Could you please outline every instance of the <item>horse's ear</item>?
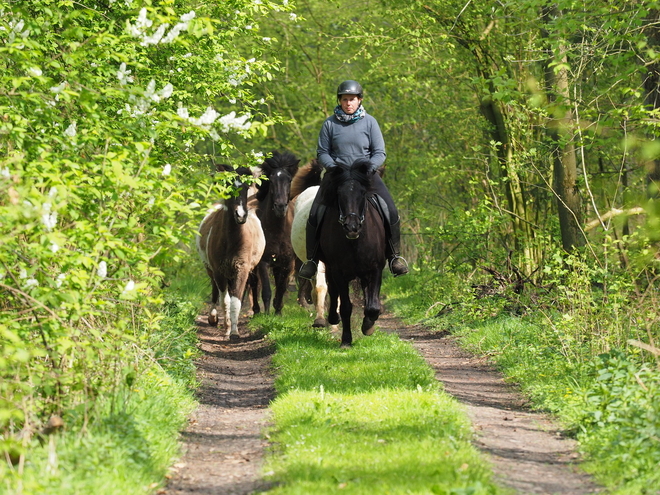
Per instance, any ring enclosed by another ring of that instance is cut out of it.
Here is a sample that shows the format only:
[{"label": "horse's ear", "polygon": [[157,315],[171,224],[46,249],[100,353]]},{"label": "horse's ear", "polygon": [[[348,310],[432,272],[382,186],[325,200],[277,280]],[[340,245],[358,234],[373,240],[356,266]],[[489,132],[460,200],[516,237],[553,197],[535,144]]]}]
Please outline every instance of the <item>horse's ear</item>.
[{"label": "horse's ear", "polygon": [[231,165],[227,164],[216,164],[216,170],[219,172],[229,172],[234,171],[234,169]]},{"label": "horse's ear", "polygon": [[372,165],[370,161],[365,159],[366,160],[360,160],[355,162],[354,166],[357,171],[366,175],[367,174],[372,170]]}]

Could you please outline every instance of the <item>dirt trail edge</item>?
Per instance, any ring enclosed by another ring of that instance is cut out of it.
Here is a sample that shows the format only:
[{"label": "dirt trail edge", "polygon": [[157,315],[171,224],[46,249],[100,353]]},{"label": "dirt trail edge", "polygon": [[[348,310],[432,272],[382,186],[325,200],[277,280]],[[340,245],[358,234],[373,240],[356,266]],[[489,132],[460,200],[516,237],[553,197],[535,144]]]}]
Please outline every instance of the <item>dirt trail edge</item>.
[{"label": "dirt trail edge", "polygon": [[267,441],[263,438],[262,433],[268,422],[268,406],[275,396],[272,376],[270,372],[270,358],[275,348],[260,335],[250,333],[246,327],[246,318],[241,318],[239,322],[240,340],[230,342],[218,328],[209,326],[205,316],[197,318],[198,334],[203,354],[197,363],[197,372],[201,385],[197,395],[199,405],[182,437],[184,455],[180,461],[174,465],[167,488],[158,493],[173,495],[191,494],[210,495],[242,495],[268,489],[270,485],[261,478],[261,465]]},{"label": "dirt trail edge", "polygon": [[[249,335],[243,320],[239,326],[240,341],[230,343],[200,317],[198,324],[203,355],[198,364],[198,374],[202,384],[198,394],[200,405],[183,434],[184,457],[174,467],[168,487],[160,492],[164,494],[245,495],[266,490],[270,487],[259,475],[266,443],[261,434],[269,419],[267,408],[274,395],[269,367],[272,348],[260,335]],[[445,390],[465,405],[476,433],[475,445],[489,456],[498,482],[520,494],[579,495],[599,492],[598,488],[588,476],[577,471],[574,441],[562,436],[549,417],[529,411],[520,395],[487,363],[462,351],[451,336],[431,333],[420,326],[406,326],[387,312],[376,323],[380,331],[396,333],[412,344],[435,370],[436,378],[444,383]]]}]

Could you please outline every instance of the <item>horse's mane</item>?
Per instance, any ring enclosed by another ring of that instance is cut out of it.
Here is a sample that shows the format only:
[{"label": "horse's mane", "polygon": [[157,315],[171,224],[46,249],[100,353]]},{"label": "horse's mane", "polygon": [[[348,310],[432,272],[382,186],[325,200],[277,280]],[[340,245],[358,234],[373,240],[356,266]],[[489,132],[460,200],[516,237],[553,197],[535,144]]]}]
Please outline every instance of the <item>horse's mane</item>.
[{"label": "horse's mane", "polygon": [[330,170],[331,178],[331,189],[336,190],[339,185],[349,180],[355,180],[363,186],[365,187],[369,187],[371,180],[371,172],[370,174],[371,165],[369,159],[358,159],[349,167],[344,167],[338,166]]},{"label": "horse's mane", "polygon": [[291,199],[297,196],[305,190],[310,187],[319,185],[321,181],[321,175],[323,171],[323,166],[319,163],[317,159],[312,159],[309,163],[298,169],[298,170],[292,181],[290,192],[290,197]]}]

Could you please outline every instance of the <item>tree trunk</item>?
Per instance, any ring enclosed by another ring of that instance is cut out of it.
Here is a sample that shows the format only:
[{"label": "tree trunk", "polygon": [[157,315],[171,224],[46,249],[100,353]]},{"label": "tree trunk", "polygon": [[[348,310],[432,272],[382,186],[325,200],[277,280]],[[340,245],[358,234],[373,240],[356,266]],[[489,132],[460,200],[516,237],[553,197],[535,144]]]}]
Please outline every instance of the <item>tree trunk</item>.
[{"label": "tree trunk", "polygon": [[[553,156],[553,167],[554,185],[557,202],[562,242],[563,248],[568,252],[584,245],[586,240],[582,230],[581,198],[577,185],[577,161],[575,149],[573,128],[575,124],[573,112],[570,103],[570,99],[566,52],[564,46],[560,44],[559,49],[561,58],[558,65],[554,66],[551,52],[545,64],[546,91],[549,101],[556,104],[553,112],[554,116],[548,126],[548,132],[555,145]],[[546,26],[549,19],[558,15],[555,6],[543,8],[542,16]],[[549,32],[544,29],[542,34],[544,38],[549,39]]]}]

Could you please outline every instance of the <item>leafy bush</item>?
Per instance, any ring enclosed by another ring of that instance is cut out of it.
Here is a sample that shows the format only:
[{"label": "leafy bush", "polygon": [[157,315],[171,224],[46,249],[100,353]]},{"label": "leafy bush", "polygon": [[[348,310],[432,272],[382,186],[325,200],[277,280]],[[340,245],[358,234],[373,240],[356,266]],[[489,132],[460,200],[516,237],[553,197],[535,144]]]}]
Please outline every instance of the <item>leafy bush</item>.
[{"label": "leafy bush", "polygon": [[41,0],[22,2],[0,0],[0,438],[4,469],[20,473],[33,456],[35,438],[53,416],[64,420],[64,430],[82,435],[91,434],[90,424],[102,423],[136,400],[134,387],[157,367],[189,386],[195,383],[191,362],[194,355],[193,332],[180,330],[196,308],[163,294],[165,268],[179,263],[204,213],[201,204],[227,196],[233,188],[230,175],[212,182],[209,163],[219,159],[248,166],[259,162],[261,154],[254,152],[242,141],[262,132],[277,119],[265,116],[265,101],[253,96],[251,86],[271,78],[278,65],[258,58],[270,45],[259,33],[259,19],[273,10],[286,11],[289,7],[265,1],[216,2],[205,6],[192,2],[110,1],[86,5],[76,2]]}]

